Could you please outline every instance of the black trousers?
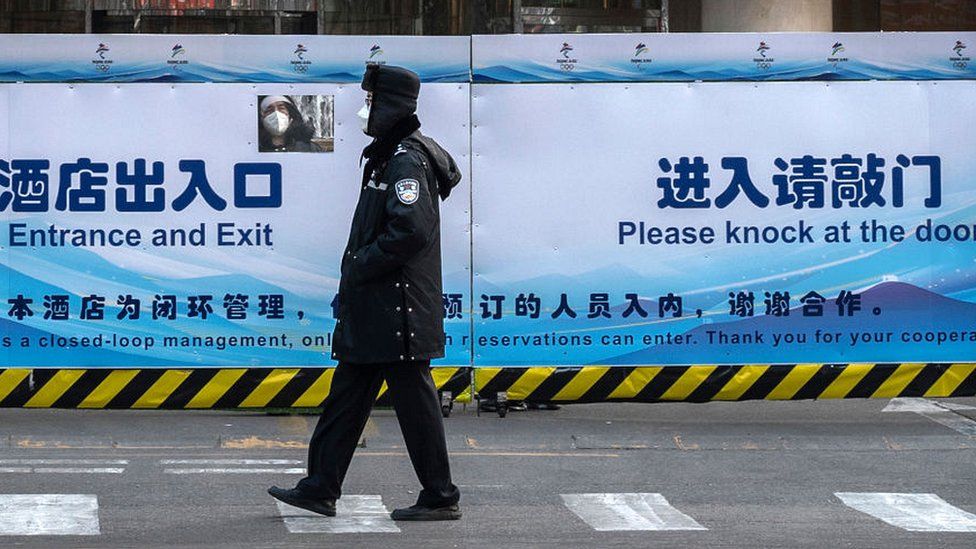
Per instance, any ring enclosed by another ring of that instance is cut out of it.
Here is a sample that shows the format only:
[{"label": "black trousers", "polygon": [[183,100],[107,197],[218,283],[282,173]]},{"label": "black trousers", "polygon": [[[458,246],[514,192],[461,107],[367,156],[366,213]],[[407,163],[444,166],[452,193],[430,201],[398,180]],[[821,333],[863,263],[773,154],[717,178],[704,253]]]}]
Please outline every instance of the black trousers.
[{"label": "black trousers", "polygon": [[311,438],[308,457],[308,475],[298,483],[298,488],[311,497],[323,499],[338,499],[341,494],[341,486],[383,381],[387,381],[388,389],[413,467],[422,486],[417,503],[429,507],[439,507],[459,503],[460,491],[452,484],[439,398],[429,370],[429,361],[405,361],[385,364],[355,364],[340,362],[335,371],[330,391],[323,405],[324,409]]}]

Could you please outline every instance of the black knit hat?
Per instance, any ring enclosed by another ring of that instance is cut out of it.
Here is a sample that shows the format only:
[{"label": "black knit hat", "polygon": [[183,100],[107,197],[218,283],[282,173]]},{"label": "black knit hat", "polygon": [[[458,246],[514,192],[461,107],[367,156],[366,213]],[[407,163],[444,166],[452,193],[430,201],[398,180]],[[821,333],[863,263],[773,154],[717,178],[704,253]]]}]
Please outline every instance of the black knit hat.
[{"label": "black knit hat", "polygon": [[367,134],[376,137],[382,136],[399,121],[415,113],[420,89],[420,80],[417,74],[405,68],[387,65],[368,64],[361,86],[363,90],[373,93],[369,122],[367,128]]}]

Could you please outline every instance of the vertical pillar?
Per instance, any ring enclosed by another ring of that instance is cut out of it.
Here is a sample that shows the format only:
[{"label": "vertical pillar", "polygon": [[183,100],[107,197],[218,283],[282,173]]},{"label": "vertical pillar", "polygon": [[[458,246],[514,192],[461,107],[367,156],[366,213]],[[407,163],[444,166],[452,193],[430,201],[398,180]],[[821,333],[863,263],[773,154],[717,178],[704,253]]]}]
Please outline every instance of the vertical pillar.
[{"label": "vertical pillar", "polygon": [[273,15],[273,19],[274,35],[281,35],[281,13],[279,7],[279,0],[272,0]]}]

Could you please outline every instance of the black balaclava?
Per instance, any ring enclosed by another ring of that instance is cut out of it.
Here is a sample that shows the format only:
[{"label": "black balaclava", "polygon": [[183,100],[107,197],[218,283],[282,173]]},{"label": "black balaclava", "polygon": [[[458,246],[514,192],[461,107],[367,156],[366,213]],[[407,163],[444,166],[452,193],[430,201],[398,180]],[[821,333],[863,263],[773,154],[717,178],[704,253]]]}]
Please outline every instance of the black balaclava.
[{"label": "black balaclava", "polygon": [[415,113],[420,87],[420,81],[417,74],[405,68],[386,65],[371,64],[367,66],[361,86],[363,90],[374,93],[367,128],[367,134],[375,138],[382,138],[399,122]]},{"label": "black balaclava", "polygon": [[362,89],[373,94],[366,134],[374,137],[373,142],[364,149],[361,158],[368,159],[363,174],[364,186],[374,170],[384,165],[392,156],[397,145],[405,138],[420,128],[420,123],[415,114],[420,87],[420,81],[417,74],[404,68],[395,66],[371,64],[367,68],[361,85]]}]

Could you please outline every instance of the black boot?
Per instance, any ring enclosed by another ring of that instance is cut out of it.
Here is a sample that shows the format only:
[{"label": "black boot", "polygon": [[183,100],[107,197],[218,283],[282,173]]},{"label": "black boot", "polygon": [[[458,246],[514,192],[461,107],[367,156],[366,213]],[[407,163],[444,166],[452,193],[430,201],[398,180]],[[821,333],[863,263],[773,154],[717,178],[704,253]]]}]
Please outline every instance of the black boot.
[{"label": "black boot", "polygon": [[391,514],[392,520],[409,521],[429,521],[456,520],[461,518],[461,512],[457,503],[449,506],[435,508],[416,505],[406,508],[396,509]]},{"label": "black boot", "polygon": [[332,517],[336,516],[336,507],[335,500],[325,499],[317,499],[310,497],[298,489],[294,488],[290,489],[283,489],[273,485],[268,491],[271,496],[289,505],[320,514]]}]

